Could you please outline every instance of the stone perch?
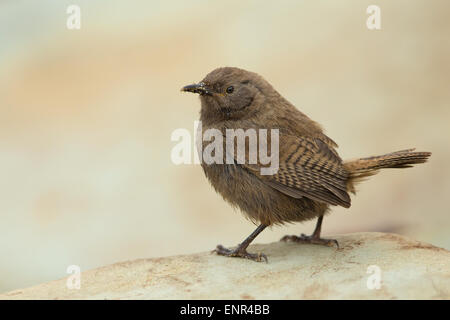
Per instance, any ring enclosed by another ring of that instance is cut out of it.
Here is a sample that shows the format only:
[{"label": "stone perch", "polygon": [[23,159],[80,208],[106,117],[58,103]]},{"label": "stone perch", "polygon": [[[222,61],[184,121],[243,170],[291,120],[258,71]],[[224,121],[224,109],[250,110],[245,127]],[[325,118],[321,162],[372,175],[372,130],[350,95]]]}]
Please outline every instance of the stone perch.
[{"label": "stone perch", "polygon": [[268,257],[269,263],[259,263],[243,259],[222,257],[208,252],[196,254],[138,260],[119,263],[83,272],[81,276],[81,286],[79,290],[66,288],[66,278],[24,289],[17,290],[0,295],[0,299],[450,299],[450,251],[416,241],[395,234],[373,233],[355,233],[333,237],[339,241],[341,249],[321,246],[279,242],[263,245],[251,245],[249,252],[264,252]]}]

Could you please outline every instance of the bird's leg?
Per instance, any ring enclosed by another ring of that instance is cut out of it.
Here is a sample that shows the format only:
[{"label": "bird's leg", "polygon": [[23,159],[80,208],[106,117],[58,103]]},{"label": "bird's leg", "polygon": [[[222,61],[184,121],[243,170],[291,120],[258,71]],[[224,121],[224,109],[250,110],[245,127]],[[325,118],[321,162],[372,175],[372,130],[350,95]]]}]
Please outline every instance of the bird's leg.
[{"label": "bird's leg", "polygon": [[214,251],[218,254],[230,257],[239,257],[248,259],[260,262],[264,260],[267,262],[267,257],[262,253],[255,254],[249,253],[246,250],[249,245],[256,237],[260,233],[267,227],[267,225],[261,224],[241,243],[234,249],[228,249],[222,246],[223,245],[218,245]]},{"label": "bird's leg", "polygon": [[336,245],[338,249],[339,248],[339,244],[337,240],[333,239],[328,239],[320,238],[321,229],[323,218],[323,216],[320,216],[317,221],[317,223],[314,231],[312,235],[310,236],[304,235],[306,234],[301,234],[301,236],[289,235],[284,236],[281,240],[286,242],[290,241],[294,242],[310,244],[317,244],[321,245],[332,246]]}]

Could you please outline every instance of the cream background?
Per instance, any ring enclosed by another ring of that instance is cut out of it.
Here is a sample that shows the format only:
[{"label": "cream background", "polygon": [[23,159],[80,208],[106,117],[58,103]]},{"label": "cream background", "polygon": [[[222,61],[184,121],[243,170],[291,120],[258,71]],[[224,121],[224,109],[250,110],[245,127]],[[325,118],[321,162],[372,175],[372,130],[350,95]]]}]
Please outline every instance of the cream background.
[{"label": "cream background", "polygon": [[[226,1],[153,2],[149,1],[0,1],[0,292],[28,286],[65,276],[66,267],[74,263],[85,270],[124,260],[212,250],[218,242],[228,246],[237,244],[255,227],[231,209],[209,186],[198,165],[176,166],[170,162],[171,132],[177,128],[191,129],[199,111],[199,100],[194,95],[179,93],[181,86],[200,80],[211,70],[220,66],[236,66],[258,72],[271,82],[278,91],[309,116],[323,125],[326,131],[340,146],[339,152],[343,158],[374,155],[411,147],[434,152],[430,162],[412,169],[387,171],[361,185],[351,209],[336,208],[324,221],[323,234],[369,231],[395,232],[450,249],[450,211],[447,204],[450,188],[449,148],[450,118],[450,26],[448,1],[375,1],[381,7],[382,30],[372,32],[366,28],[366,7],[374,1],[288,1],[284,2]],[[313,226],[311,222],[266,230],[255,242],[274,242],[287,233],[311,233]],[[81,5],[81,31],[66,30],[66,6],[75,3]]]}]

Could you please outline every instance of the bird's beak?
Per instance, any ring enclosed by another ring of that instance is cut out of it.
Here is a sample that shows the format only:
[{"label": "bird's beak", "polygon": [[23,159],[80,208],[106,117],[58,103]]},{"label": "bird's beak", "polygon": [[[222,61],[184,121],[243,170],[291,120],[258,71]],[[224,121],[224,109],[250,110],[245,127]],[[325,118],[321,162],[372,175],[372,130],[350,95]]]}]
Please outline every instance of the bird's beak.
[{"label": "bird's beak", "polygon": [[210,93],[205,85],[205,83],[201,82],[197,84],[193,84],[185,86],[181,89],[181,91],[188,92],[197,93],[201,95],[206,94],[210,94]]}]

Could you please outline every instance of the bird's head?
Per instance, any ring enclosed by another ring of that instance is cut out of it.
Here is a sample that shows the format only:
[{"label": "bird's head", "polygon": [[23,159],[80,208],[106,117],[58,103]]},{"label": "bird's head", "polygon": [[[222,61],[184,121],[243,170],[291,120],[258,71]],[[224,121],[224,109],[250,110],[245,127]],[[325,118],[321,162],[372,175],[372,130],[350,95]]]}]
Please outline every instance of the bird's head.
[{"label": "bird's head", "polygon": [[199,83],[185,86],[181,90],[186,92],[199,93],[202,107],[201,112],[202,121],[210,118],[216,120],[231,120],[244,119],[260,111],[267,99],[267,95],[274,92],[273,88],[258,74],[241,69],[232,67],[217,68],[211,72]]}]

